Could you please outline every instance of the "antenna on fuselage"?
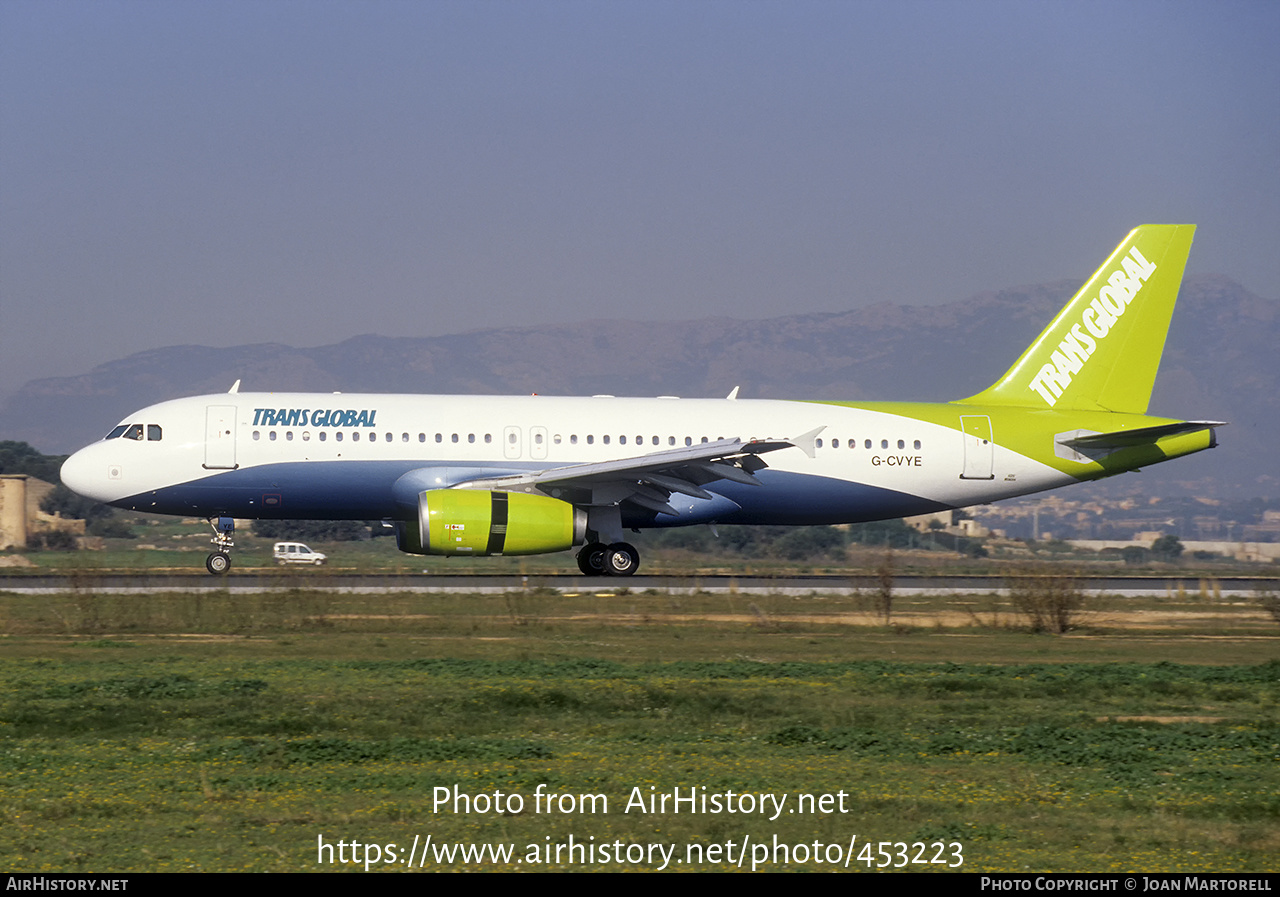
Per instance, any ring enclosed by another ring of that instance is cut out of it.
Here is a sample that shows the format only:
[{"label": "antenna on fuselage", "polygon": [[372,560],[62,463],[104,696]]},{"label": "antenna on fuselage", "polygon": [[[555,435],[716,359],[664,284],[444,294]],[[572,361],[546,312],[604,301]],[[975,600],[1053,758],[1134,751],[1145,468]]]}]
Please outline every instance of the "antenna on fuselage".
[{"label": "antenna on fuselage", "polygon": [[229,394],[237,394],[240,386],[241,380],[237,379],[228,391]]}]

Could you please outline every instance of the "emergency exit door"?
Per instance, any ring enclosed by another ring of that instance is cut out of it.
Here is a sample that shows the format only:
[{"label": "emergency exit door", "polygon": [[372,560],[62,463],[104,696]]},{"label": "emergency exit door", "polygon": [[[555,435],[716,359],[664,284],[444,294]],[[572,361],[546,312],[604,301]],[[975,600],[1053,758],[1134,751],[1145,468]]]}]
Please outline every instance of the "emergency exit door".
[{"label": "emergency exit door", "polygon": [[960,478],[967,479],[990,480],[994,479],[994,446],[992,438],[992,427],[989,416],[982,415],[961,416],[964,455],[963,468]]}]

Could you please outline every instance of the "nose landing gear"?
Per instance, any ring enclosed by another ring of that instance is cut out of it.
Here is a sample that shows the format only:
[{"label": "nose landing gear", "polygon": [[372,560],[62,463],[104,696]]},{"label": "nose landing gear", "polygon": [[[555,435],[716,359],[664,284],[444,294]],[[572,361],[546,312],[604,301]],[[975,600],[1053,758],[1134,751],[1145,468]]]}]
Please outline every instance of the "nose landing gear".
[{"label": "nose landing gear", "polygon": [[217,549],[206,557],[206,567],[209,573],[216,575],[224,574],[231,566],[230,550],[234,544],[232,537],[234,533],[234,519],[229,517],[208,518],[214,534],[211,540]]}]

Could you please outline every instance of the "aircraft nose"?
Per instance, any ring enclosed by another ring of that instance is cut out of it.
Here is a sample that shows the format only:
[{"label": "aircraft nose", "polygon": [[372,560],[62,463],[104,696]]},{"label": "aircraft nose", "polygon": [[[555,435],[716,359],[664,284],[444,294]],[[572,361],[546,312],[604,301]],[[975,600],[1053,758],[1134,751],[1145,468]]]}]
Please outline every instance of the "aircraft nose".
[{"label": "aircraft nose", "polygon": [[90,446],[71,455],[61,467],[60,476],[63,483],[74,492],[84,497],[103,502],[108,501],[106,471],[94,458],[94,447]]}]

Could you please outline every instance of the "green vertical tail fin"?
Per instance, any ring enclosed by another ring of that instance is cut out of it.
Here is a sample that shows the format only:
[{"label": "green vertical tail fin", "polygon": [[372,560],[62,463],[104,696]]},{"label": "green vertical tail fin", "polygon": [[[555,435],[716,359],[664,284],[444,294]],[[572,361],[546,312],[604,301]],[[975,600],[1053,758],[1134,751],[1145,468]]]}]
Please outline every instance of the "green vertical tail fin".
[{"label": "green vertical tail fin", "polygon": [[1142,414],[1146,412],[1195,229],[1195,225],[1143,225],[1133,230],[1014,364],[992,387],[961,402],[968,404],[1011,405],[1060,410],[1099,410]]}]

